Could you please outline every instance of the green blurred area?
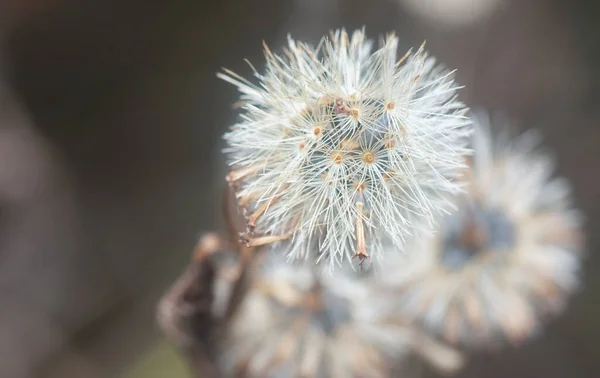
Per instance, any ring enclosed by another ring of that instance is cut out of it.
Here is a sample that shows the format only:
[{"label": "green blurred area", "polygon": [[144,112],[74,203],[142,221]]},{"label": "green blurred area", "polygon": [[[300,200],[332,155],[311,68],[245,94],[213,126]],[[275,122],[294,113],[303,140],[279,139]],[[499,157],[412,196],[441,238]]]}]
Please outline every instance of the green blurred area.
[{"label": "green blurred area", "polygon": [[155,345],[142,355],[142,357],[132,365],[130,369],[123,374],[121,378],[191,378],[192,376],[189,371],[186,363],[175,348],[164,341]]}]

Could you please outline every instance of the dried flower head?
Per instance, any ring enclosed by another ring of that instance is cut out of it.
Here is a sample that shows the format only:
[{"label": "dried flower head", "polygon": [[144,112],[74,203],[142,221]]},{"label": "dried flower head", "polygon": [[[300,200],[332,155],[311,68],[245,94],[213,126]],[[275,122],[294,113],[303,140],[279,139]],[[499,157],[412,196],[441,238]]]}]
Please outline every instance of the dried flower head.
[{"label": "dried flower head", "polygon": [[415,335],[407,324],[386,310],[389,299],[380,296],[368,281],[339,273],[333,276],[315,272],[305,266],[294,266],[275,252],[265,256],[266,260],[253,277],[251,288],[225,333],[222,342],[219,364],[225,376],[246,377],[384,377],[393,376],[392,372],[407,371],[409,354],[422,354],[439,369],[456,370],[462,363],[462,357],[454,351],[429,339]]},{"label": "dried flower head", "polygon": [[463,163],[462,156],[466,153],[465,140],[471,129],[465,106],[456,97],[457,85],[453,79],[453,73],[438,67],[422,47],[397,59],[397,39],[393,34],[386,37],[377,51],[372,52],[372,41],[366,39],[364,31],[355,31],[350,39],[345,30],[337,30],[315,48],[290,38],[283,56],[275,55],[265,45],[266,73],[254,72],[259,81],[257,85],[227,70],[219,77],[237,86],[241,93],[242,109],[241,120],[224,136],[229,146],[226,150],[232,170],[227,180],[238,189],[237,196],[241,206],[247,209],[248,232],[243,235],[247,244],[253,246],[289,239],[283,252],[294,259],[316,255],[317,261],[323,258],[333,264],[356,257],[361,261],[382,252],[381,240],[388,237],[401,249],[407,235],[428,227],[433,215],[451,206],[445,195],[460,190],[455,180]]},{"label": "dried flower head", "polygon": [[169,340],[178,346],[188,357],[194,370],[202,377],[341,377],[366,376],[370,377],[409,376],[422,360],[445,373],[452,373],[463,365],[463,357],[458,351],[427,336],[392,311],[393,298],[381,293],[371,277],[356,274],[352,269],[343,269],[334,276],[325,274],[314,266],[287,262],[284,256],[276,251],[253,253],[248,261],[226,241],[213,234],[207,234],[199,241],[190,265],[161,299],[158,311],[158,321]]},{"label": "dried flower head", "polygon": [[459,200],[459,212],[446,216],[440,223],[440,231],[424,241],[417,241],[410,247],[418,250],[409,261],[400,261],[403,270],[395,269],[387,283],[395,285],[399,295],[397,301],[402,315],[418,322],[429,331],[449,342],[469,347],[484,345],[495,346],[506,342],[517,343],[534,334],[541,320],[562,310],[568,295],[577,287],[582,241],[580,214],[572,208],[570,187],[564,179],[550,177],[554,166],[548,156],[534,150],[537,138],[535,133],[530,132],[511,142],[505,135],[493,145],[487,119],[482,116],[478,119],[474,140],[474,156],[471,169],[469,193]]}]

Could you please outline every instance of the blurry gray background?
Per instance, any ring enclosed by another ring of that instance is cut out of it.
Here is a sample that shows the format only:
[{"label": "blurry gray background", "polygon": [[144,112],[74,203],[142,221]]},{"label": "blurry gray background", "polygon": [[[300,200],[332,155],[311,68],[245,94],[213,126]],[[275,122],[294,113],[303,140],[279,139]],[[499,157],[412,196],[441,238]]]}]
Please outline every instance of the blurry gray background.
[{"label": "blurry gray background", "polygon": [[182,270],[200,231],[221,227],[219,204],[224,168],[220,155],[221,135],[235,117],[230,107],[237,95],[234,88],[214,77],[222,65],[242,74],[250,74],[243,57],[261,68],[263,38],[275,51],[283,45],[287,33],[314,43],[331,29],[343,26],[350,30],[365,25],[371,38],[396,29],[403,50],[427,40],[429,50],[449,67],[458,68],[458,80],[467,87],[460,94],[469,105],[503,113],[515,122],[516,131],[532,127],[543,130],[546,146],[555,152],[560,173],[573,181],[577,203],[586,212],[589,255],[584,271],[584,290],[573,299],[565,315],[548,326],[541,338],[499,354],[474,356],[460,377],[597,377],[600,370],[600,272],[597,230],[600,213],[600,148],[600,102],[600,6],[594,1],[530,0],[359,0],[150,1],[0,0],[0,66],[2,70],[0,90],[0,377],[117,377],[159,343],[161,337],[154,323],[154,306],[161,293]]}]

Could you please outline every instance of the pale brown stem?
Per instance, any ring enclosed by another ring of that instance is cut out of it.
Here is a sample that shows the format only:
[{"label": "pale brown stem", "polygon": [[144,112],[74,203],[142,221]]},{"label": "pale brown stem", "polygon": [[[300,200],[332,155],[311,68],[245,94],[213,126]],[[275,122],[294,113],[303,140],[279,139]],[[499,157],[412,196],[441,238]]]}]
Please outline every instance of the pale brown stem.
[{"label": "pale brown stem", "polygon": [[395,65],[395,67],[397,67],[401,65],[410,55],[412,53],[412,49],[411,49],[399,59]]},{"label": "pale brown stem", "polygon": [[249,203],[254,200],[260,195],[263,193],[260,191],[256,191],[251,193],[250,193],[240,196],[238,200],[238,205],[242,208],[246,208]]},{"label": "pale brown stem", "polygon": [[256,223],[258,219],[262,216],[269,206],[273,204],[277,201],[278,197],[275,197],[271,200],[267,201],[260,206],[259,205],[258,209],[247,218],[247,226],[249,231],[252,231],[256,227]]},{"label": "pale brown stem", "polygon": [[247,225],[248,231],[252,232],[256,226],[256,223],[258,220],[265,212],[268,208],[276,203],[281,197],[281,193],[287,188],[287,184],[280,189],[278,191],[272,198],[265,202],[260,206],[259,206],[257,210],[247,218]]},{"label": "pale brown stem", "polygon": [[256,247],[265,245],[284,240],[289,238],[292,234],[292,232],[288,232],[281,235],[271,235],[259,237],[252,238],[245,234],[241,234],[240,236],[242,240],[247,247]]},{"label": "pale brown stem", "polygon": [[235,183],[243,179],[256,173],[264,164],[256,164],[251,166],[244,168],[233,170],[228,173],[226,177],[226,181],[230,184]]},{"label": "pale brown stem", "polygon": [[362,270],[364,260],[370,257],[366,250],[366,242],[365,238],[364,227],[362,218],[363,210],[363,206],[364,206],[362,202],[357,202],[356,205],[358,212],[356,222],[356,227],[357,247],[356,251],[352,257],[352,259],[358,257],[360,262],[359,264]]}]

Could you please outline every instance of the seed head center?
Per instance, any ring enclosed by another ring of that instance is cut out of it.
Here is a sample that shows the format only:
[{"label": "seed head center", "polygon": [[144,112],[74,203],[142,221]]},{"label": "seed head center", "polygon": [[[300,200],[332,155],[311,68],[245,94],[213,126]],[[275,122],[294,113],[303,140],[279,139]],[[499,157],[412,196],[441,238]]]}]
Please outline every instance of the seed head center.
[{"label": "seed head center", "polygon": [[360,117],[360,110],[357,108],[354,107],[349,109],[348,113],[352,118],[356,120],[357,119]]},{"label": "seed head center", "polygon": [[337,151],[333,153],[331,157],[335,164],[339,165],[342,164],[344,157],[343,153]]},{"label": "seed head center", "polygon": [[365,163],[370,164],[372,164],[375,160],[375,156],[372,152],[368,151],[364,151],[366,152],[363,152],[362,159]]}]

